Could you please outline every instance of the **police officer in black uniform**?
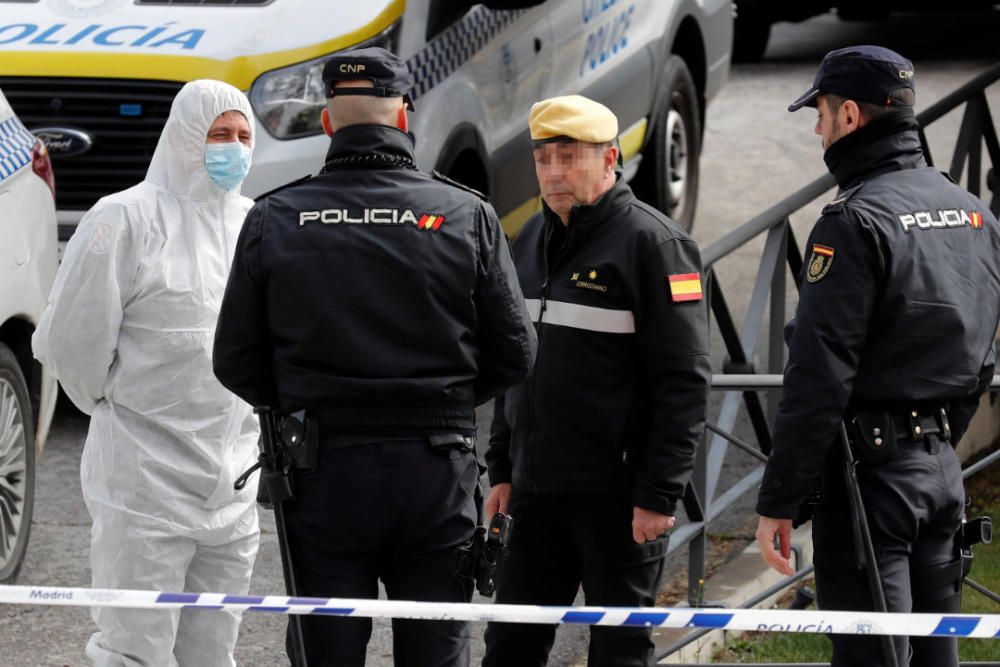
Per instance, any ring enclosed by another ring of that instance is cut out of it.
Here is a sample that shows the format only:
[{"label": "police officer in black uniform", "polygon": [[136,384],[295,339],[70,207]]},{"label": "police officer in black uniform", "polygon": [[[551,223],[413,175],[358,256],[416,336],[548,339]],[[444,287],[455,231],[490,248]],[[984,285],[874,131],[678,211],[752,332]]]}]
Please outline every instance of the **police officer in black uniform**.
[{"label": "police officer in black uniform", "polygon": [[[474,492],[480,472],[471,440],[476,432],[474,407],[527,376],[537,343],[514,270],[508,245],[492,206],[477,193],[417,171],[407,124],[409,73],[405,63],[379,47],[344,52],[329,59],[322,72],[329,100],[321,121],[332,142],[321,174],[262,197],[249,213],[238,242],[217,328],[214,363],[219,380],[251,405],[276,407],[286,416],[304,410],[306,427],[317,430],[319,449],[315,468],[294,473],[294,497],[285,510],[292,564],[301,596],[376,598],[380,579],[392,599],[460,602],[468,593],[455,573],[456,547],[471,539],[477,520]],[[393,622],[395,664],[422,667],[469,664],[467,623],[397,620]],[[308,616],[302,626],[310,665],[363,666],[371,621]]]},{"label": "police officer in black uniform", "polygon": [[[618,121],[607,107],[578,95],[544,100],[533,106],[529,120],[544,211],[530,220],[512,245],[518,276],[538,331],[539,351],[531,377],[497,400],[487,460],[492,487],[486,512],[509,511],[515,523],[497,589],[498,603],[571,605],[582,582],[588,605],[649,606],[654,605],[677,503],[682,496],[703,430],[710,375],[706,302],[703,298],[699,249],[683,230],[660,212],[636,199],[628,185],[616,175]],[[493,623],[487,629],[486,667],[529,667],[546,664],[557,626]],[[601,667],[646,665],[653,654],[649,627],[592,627],[588,664]]]},{"label": "police officer in black uniform", "polygon": [[[812,511],[818,603],[822,609],[873,610],[873,597],[864,572],[855,567],[851,517],[844,484],[842,448],[835,444],[842,420],[846,421],[858,467],[859,483],[889,612],[953,612],[959,609],[962,570],[955,545],[965,504],[960,465],[952,445],[959,441],[994,373],[993,343],[1000,312],[1000,228],[985,205],[925,162],[913,109],[915,91],[913,65],[897,53],[873,45],[834,50],[824,58],[811,89],[789,106],[791,112],[808,105],[818,109],[816,133],[822,136],[825,161],[840,188],[836,198],[825,207],[809,238],[796,317],[786,330],[789,355],[771,453],[756,506],[761,518],[756,537],[768,564],[789,575],[789,536],[793,520],[819,481],[823,501]],[[956,639],[895,637],[899,665],[938,667],[957,665]],[[832,635],[834,666],[884,665],[878,637]]]}]

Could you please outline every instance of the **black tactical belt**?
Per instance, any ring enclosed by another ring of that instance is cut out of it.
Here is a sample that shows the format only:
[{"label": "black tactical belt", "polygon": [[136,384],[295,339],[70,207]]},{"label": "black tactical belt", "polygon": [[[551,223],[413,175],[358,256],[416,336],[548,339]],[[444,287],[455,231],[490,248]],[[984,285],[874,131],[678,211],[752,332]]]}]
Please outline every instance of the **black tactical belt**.
[{"label": "black tactical belt", "polygon": [[930,411],[911,411],[907,413],[894,415],[893,419],[897,436],[901,440],[921,441],[927,434],[940,434],[949,439],[951,434],[946,411],[942,409]]}]

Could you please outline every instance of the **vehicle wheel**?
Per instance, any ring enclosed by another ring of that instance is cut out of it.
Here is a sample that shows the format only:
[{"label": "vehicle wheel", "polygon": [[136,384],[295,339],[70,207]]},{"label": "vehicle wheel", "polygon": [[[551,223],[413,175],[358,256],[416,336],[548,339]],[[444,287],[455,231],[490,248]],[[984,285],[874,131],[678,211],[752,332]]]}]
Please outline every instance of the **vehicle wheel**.
[{"label": "vehicle wheel", "polygon": [[34,422],[32,417],[27,386],[15,356],[7,346],[0,342],[0,583],[11,583],[16,579],[24,558],[29,539],[34,497],[35,458],[34,453]]},{"label": "vehicle wheel", "polygon": [[657,98],[664,100],[667,107],[658,114],[652,136],[643,153],[643,159],[635,183],[637,194],[645,201],[653,205],[687,230],[693,226],[698,187],[701,140],[701,125],[697,90],[686,64],[680,57],[671,55],[668,59],[661,78],[661,91],[666,91]]},{"label": "vehicle wheel", "polygon": [[736,3],[736,16],[733,28],[732,61],[736,63],[757,62],[761,61],[768,45],[772,21],[755,3],[745,1]]}]

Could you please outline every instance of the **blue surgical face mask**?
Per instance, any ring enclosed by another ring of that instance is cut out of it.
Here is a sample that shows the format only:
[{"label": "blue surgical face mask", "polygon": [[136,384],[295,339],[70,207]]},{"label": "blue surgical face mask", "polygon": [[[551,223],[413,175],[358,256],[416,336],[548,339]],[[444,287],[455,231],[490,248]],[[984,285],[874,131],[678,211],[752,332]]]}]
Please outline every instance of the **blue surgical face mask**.
[{"label": "blue surgical face mask", "polygon": [[226,191],[230,191],[239,186],[246,177],[251,163],[251,150],[240,142],[229,142],[227,143],[209,143],[205,145],[204,161],[207,172],[217,186]]}]

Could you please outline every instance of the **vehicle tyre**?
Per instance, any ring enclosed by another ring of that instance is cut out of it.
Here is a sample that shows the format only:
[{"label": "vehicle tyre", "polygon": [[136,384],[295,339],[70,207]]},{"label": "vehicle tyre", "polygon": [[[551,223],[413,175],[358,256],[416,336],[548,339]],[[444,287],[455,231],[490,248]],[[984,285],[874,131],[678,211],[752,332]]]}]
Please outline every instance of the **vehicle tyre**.
[{"label": "vehicle tyre", "polygon": [[34,424],[26,382],[14,355],[6,345],[0,343],[0,583],[10,583],[15,581],[23,562],[29,540],[34,498],[35,464],[34,439]]},{"label": "vehicle tyre", "polygon": [[654,206],[689,231],[693,225],[697,196],[702,132],[697,89],[685,62],[679,56],[671,55],[664,68],[658,98],[665,107],[655,115],[655,124],[651,138],[643,152],[643,159],[635,181],[636,191],[640,198]]},{"label": "vehicle tyre", "polygon": [[734,21],[733,32],[732,59],[733,63],[744,63],[761,61],[767,48],[772,24],[771,18],[755,3],[746,0],[736,3],[736,17]]}]

